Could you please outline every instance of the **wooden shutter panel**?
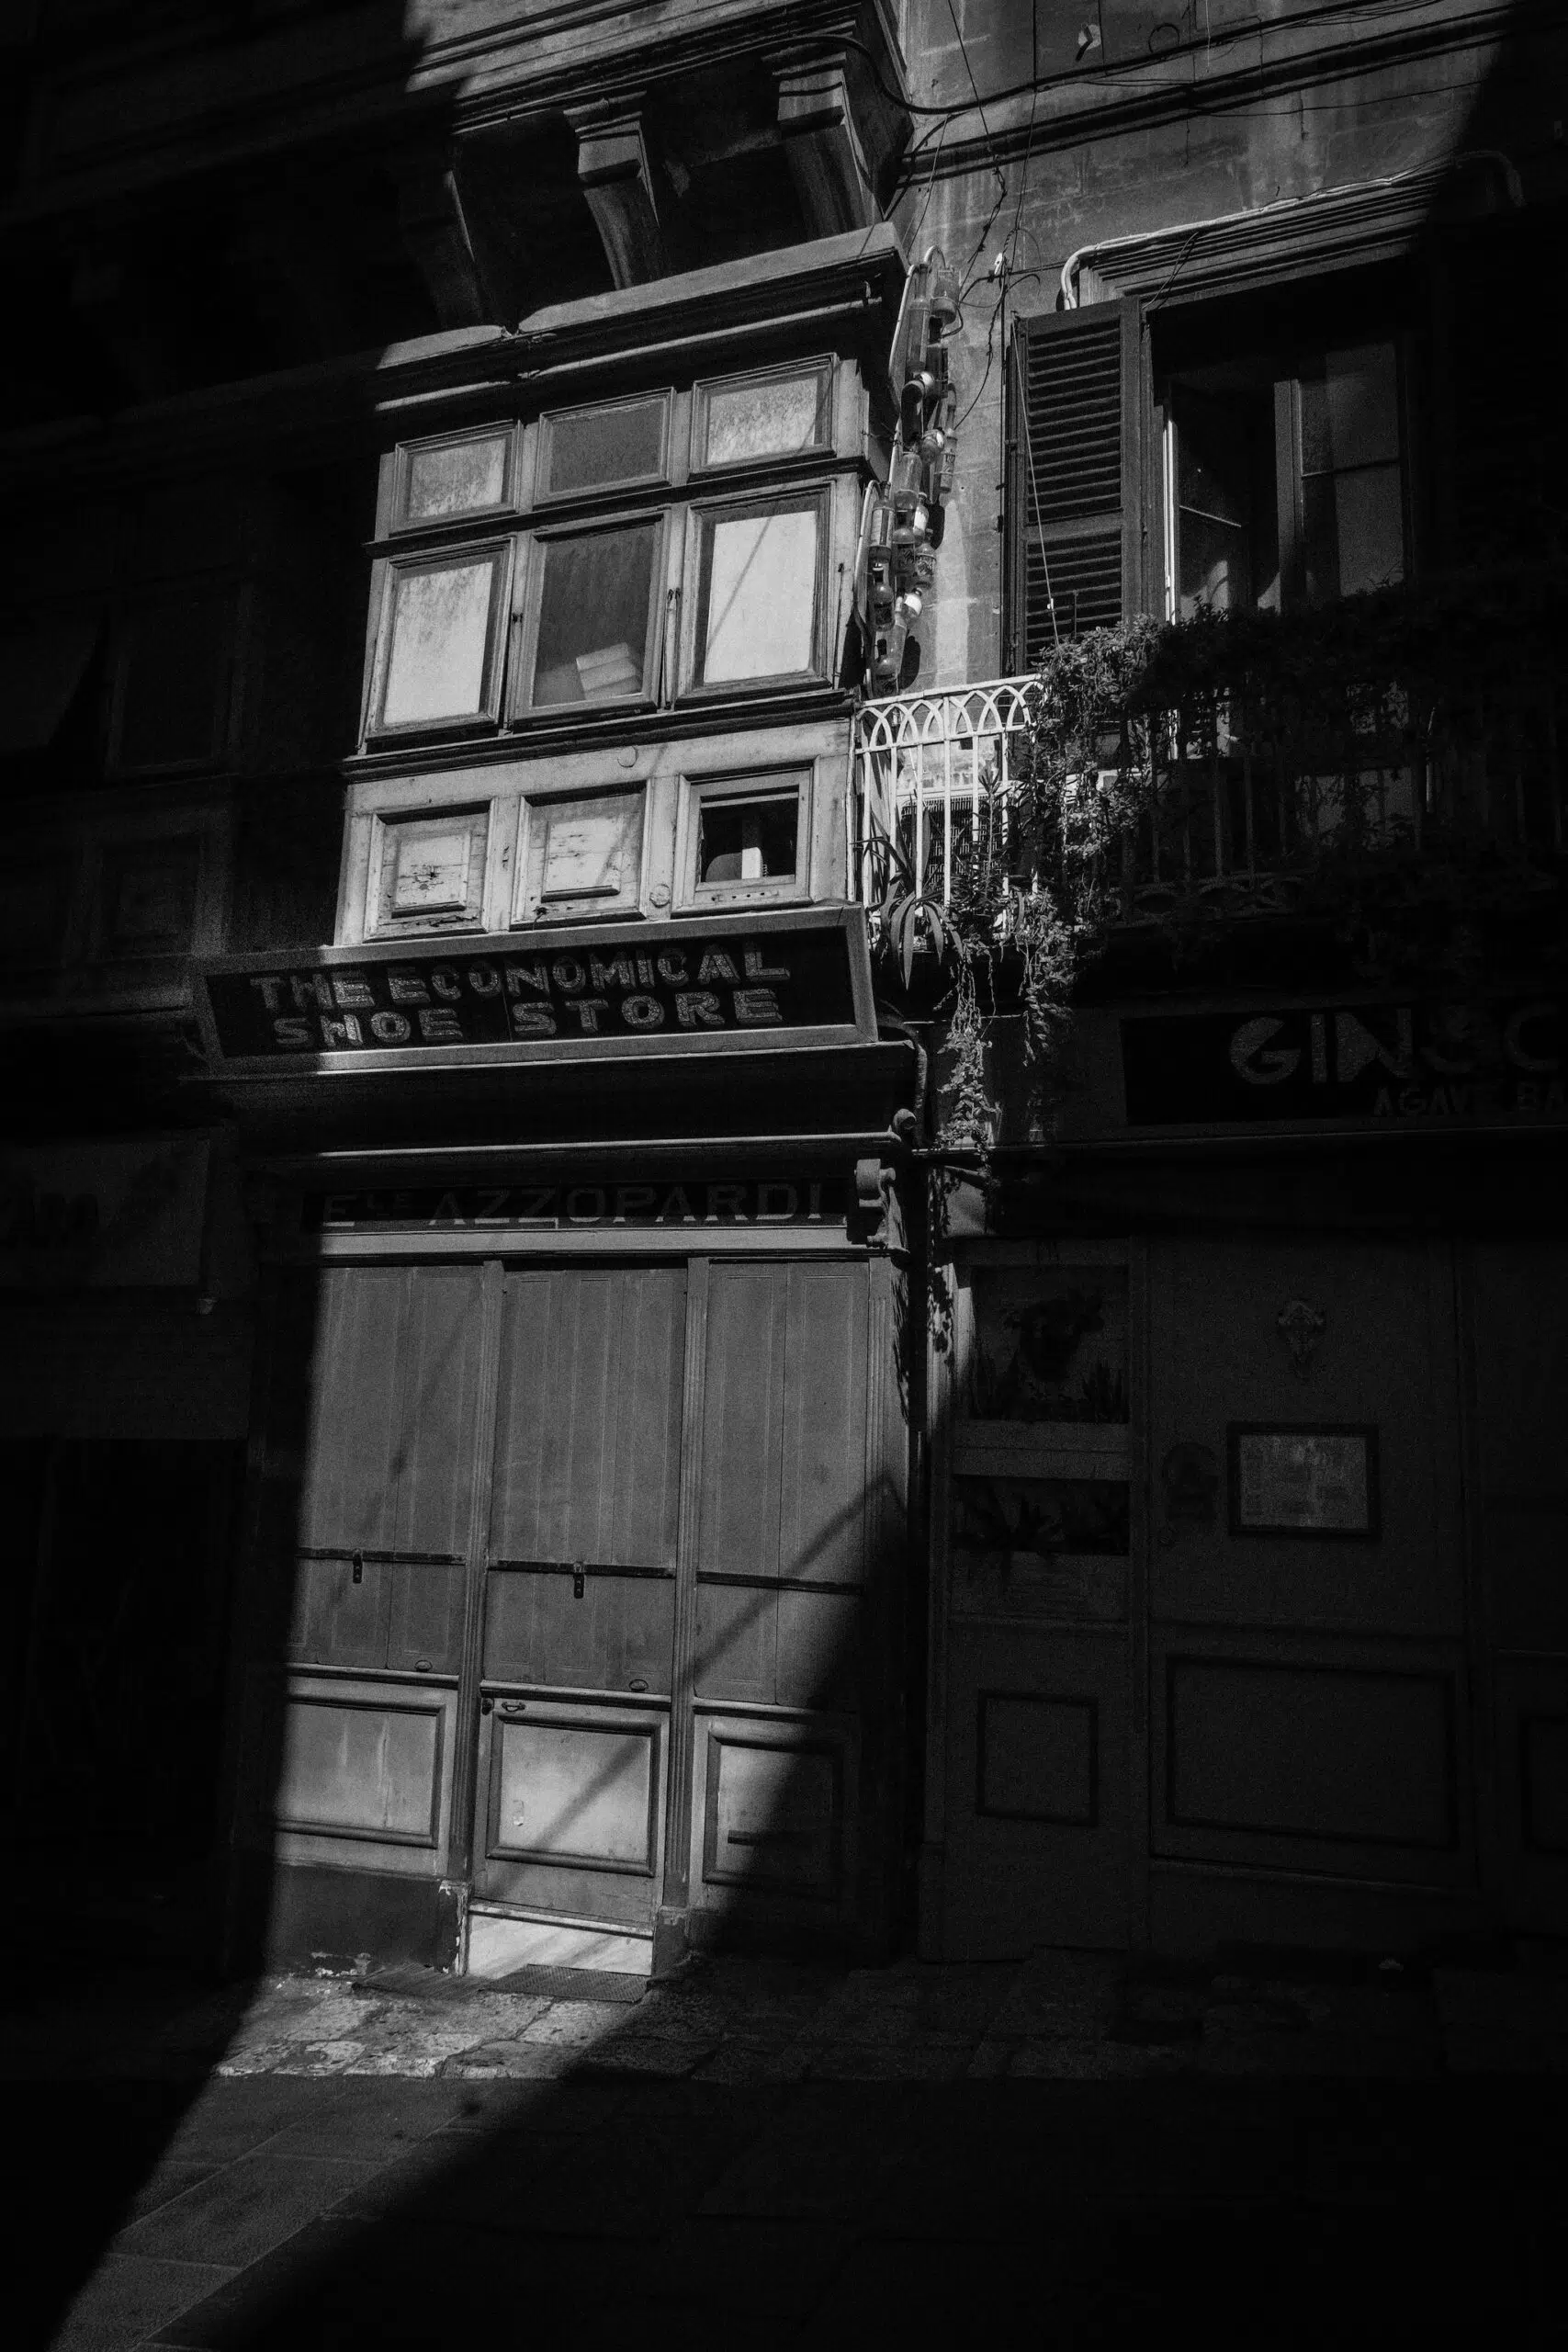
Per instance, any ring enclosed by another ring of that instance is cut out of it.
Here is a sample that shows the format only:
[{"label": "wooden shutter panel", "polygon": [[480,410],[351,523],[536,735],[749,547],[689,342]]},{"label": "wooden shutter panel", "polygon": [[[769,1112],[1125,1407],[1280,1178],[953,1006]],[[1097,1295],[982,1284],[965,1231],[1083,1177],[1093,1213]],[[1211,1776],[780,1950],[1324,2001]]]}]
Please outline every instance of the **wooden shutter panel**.
[{"label": "wooden shutter panel", "polygon": [[1015,671],[1032,669],[1052,640],[1117,623],[1141,607],[1142,507],[1138,310],[1134,301],[1118,300],[1021,320],[1017,323],[1009,367],[1009,667]]}]

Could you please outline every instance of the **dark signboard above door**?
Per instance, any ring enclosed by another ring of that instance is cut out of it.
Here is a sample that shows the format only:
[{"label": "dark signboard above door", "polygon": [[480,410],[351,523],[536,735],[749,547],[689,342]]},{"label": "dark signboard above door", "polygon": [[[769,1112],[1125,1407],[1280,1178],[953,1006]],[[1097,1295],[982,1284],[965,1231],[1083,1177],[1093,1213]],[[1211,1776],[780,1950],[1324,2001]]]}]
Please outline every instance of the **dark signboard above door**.
[{"label": "dark signboard above door", "polygon": [[1130,1126],[1372,1120],[1395,1124],[1568,1117],[1564,1095],[1568,1024],[1559,1000],[1521,999],[1483,1004],[1379,1003],[1122,1019],[1121,1029],[1126,1116]]},{"label": "dark signboard above door", "polygon": [[874,1041],[875,1031],[863,914],[855,907],[769,916],[475,937],[421,948],[400,943],[270,957],[210,958],[198,967],[207,1045],[216,1061],[254,1070],[482,1060],[586,1058]]}]

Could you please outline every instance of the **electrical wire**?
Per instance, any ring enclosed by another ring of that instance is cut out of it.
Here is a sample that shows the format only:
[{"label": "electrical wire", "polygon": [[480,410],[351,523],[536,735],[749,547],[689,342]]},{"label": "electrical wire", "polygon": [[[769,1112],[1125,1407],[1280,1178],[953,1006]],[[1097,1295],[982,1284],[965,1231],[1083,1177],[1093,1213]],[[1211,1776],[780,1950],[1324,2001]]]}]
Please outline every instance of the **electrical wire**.
[{"label": "electrical wire", "polygon": [[1006,199],[1005,176],[997,159],[989,128],[956,13],[954,0],[947,0],[948,9],[981,122],[987,144],[998,182],[999,202]]}]

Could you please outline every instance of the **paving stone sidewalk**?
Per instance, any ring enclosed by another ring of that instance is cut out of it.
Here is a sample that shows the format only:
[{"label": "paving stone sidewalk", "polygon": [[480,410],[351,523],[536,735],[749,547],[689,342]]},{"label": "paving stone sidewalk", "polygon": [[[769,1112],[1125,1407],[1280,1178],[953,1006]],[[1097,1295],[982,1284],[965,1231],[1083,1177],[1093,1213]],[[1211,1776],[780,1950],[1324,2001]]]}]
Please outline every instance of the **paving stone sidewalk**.
[{"label": "paving stone sidewalk", "polygon": [[[82,2223],[73,2257],[45,2276],[38,2342],[70,2352],[473,2342],[483,2312],[509,2332],[564,2314],[575,2345],[743,2323],[748,2346],[885,2336],[893,2312],[916,2334],[942,2313],[966,2341],[979,2320],[1021,2341],[1117,2342],[1180,2294],[1235,2306],[1235,2341],[1289,2342],[1314,2296],[1258,2324],[1271,2264],[1325,2280],[1352,2261],[1384,2274],[1393,2248],[1444,2329],[1472,2291],[1493,2341],[1560,2344],[1568,1979],[1543,1952],[1509,1967],[1360,1968],[1317,1975],[1269,1963],[1187,1970],[1048,1952],[1016,1966],[849,1970],[726,1959],[627,1999],[560,1998],[532,1985],[327,1971],[182,1998],[142,1985],[139,2004],[39,1999],[0,2031],[0,2061],[51,2216],[50,2162],[74,2188]],[[1514,2315],[1499,2335],[1497,2264],[1478,2252],[1495,2240]],[[121,2155],[84,2191],[95,2143]],[[1193,2268],[1204,2246],[1222,2283]]]}]

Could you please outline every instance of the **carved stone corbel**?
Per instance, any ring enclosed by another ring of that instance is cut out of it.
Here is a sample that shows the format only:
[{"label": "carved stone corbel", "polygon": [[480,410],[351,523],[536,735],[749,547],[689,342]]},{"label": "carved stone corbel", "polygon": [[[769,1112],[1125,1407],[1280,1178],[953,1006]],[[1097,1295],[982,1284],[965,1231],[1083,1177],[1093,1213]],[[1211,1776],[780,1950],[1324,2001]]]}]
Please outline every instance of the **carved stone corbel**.
[{"label": "carved stone corbel", "polygon": [[569,110],[568,119],[578,139],[578,176],[598,230],[616,288],[649,282],[665,273],[666,263],[643,130],[640,100],[620,101]]},{"label": "carved stone corbel", "polygon": [[489,311],[454,168],[448,156],[433,152],[409,159],[399,168],[399,220],[404,245],[430,294],[443,329],[485,324]]},{"label": "carved stone corbel", "polygon": [[849,90],[845,51],[807,64],[780,64],[773,69],[778,90],[778,128],[807,224],[813,237],[824,237],[872,226],[881,215]]}]

